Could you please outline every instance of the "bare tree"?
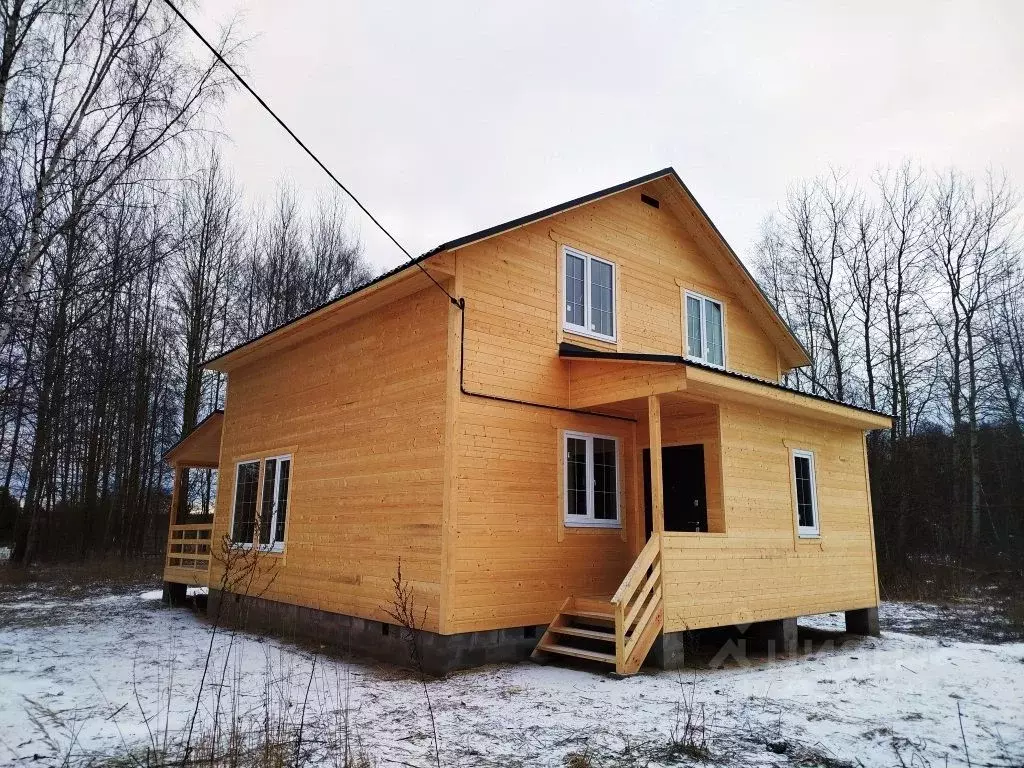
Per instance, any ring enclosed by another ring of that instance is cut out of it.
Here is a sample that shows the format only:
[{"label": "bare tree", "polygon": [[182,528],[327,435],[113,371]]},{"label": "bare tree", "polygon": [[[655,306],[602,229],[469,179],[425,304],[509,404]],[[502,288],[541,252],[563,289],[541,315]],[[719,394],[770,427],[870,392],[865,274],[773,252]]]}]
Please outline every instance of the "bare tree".
[{"label": "bare tree", "polygon": [[933,194],[932,238],[928,245],[929,254],[945,288],[945,301],[937,307],[936,314],[948,359],[947,386],[951,419],[955,435],[965,439],[953,441],[958,458],[966,462],[968,526],[967,544],[971,552],[977,551],[981,534],[980,454],[978,441],[980,384],[979,365],[984,352],[983,319],[992,284],[1008,271],[1005,229],[1016,202],[1005,180],[990,176],[980,194],[972,181],[953,170],[937,179]]}]

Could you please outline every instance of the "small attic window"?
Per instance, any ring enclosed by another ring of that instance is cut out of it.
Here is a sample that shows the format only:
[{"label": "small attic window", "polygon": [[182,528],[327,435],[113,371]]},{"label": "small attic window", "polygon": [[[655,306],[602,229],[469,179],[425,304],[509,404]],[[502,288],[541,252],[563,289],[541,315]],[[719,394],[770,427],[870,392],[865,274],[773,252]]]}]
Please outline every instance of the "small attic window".
[{"label": "small attic window", "polygon": [[659,200],[648,195],[641,193],[641,201],[646,204],[656,209],[660,208],[660,204]]}]

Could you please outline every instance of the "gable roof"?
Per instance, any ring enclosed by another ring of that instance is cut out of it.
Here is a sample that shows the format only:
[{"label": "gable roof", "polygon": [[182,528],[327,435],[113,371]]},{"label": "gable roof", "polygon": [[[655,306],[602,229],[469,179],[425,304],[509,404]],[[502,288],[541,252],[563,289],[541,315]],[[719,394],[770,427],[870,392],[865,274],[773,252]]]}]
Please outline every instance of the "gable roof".
[{"label": "gable roof", "polygon": [[224,410],[215,409],[172,446],[164,452],[162,458],[164,462],[173,465],[216,468],[219,464],[219,456],[224,417]]},{"label": "gable roof", "polygon": [[487,239],[645,184],[667,179],[682,193],[682,198],[697,214],[696,219],[710,230],[711,236],[704,238],[706,245],[720,250],[719,266],[732,269],[759,311],[755,311],[769,337],[777,344],[787,369],[807,365],[810,361],[809,353],[763,291],[760,286],[673,168],[671,166],[621,183],[443,243],[418,257],[406,262],[363,285],[307,312],[290,321],[202,363],[201,367],[223,370],[231,369],[235,358],[298,324],[335,308],[373,289],[388,280],[420,266],[426,268],[423,263],[431,258]]}]

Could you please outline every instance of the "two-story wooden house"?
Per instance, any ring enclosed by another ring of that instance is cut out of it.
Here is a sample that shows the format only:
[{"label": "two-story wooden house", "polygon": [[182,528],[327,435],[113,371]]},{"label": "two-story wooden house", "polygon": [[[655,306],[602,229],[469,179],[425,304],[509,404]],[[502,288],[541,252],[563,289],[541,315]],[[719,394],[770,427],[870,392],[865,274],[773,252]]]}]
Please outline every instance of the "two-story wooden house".
[{"label": "two-story wooden house", "polygon": [[685,630],[760,622],[790,646],[797,616],[844,609],[850,631],[877,632],[877,586],[865,433],[891,424],[886,416],[791,390],[780,384],[784,372],[808,363],[808,355],[671,167],[451,242],[329,304],[205,364],[228,375],[226,410],[212,416],[166,455],[179,474],[187,466],[218,467],[220,488],[212,525],[172,519],[165,579],[172,595],[195,583],[211,585],[210,610],[223,598],[221,541],[262,555],[261,584],[247,584],[249,620],[378,656],[404,654],[387,612],[399,560],[425,618],[422,639],[426,663],[434,671],[526,656],[568,655],[606,662],[624,674],[635,672],[648,655],[666,666],[678,663]]}]

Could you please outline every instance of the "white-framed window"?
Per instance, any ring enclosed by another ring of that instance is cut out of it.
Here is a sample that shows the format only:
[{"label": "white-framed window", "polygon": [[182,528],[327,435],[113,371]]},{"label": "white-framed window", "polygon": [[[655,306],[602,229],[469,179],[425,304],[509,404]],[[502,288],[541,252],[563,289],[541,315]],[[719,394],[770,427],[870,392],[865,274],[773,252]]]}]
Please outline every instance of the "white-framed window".
[{"label": "white-framed window", "polygon": [[284,543],[290,474],[291,456],[286,455],[266,458],[264,462],[262,504],[259,528],[260,546],[274,550],[283,550]]},{"label": "white-framed window", "polygon": [[[232,511],[231,540],[234,545],[245,547],[254,546],[258,535],[259,548],[271,551],[283,551],[289,493],[291,458],[290,454],[259,459],[242,461],[236,464],[236,478]],[[259,489],[262,477],[262,495]],[[260,508],[257,515],[258,500]]]},{"label": "white-framed window", "polygon": [[564,250],[564,299],[563,328],[568,331],[609,341],[615,341],[617,332],[615,298],[615,265],[611,262],[566,246]]},{"label": "white-framed window", "polygon": [[684,308],[686,336],[686,356],[714,366],[725,367],[725,359],[724,310],[722,302],[691,291],[686,291],[684,297]]},{"label": "white-framed window", "polygon": [[565,509],[565,526],[620,527],[619,470],[618,440],[613,437],[566,431],[564,435]]},{"label": "white-framed window", "polygon": [[233,544],[243,545],[251,545],[254,541],[258,490],[260,460],[237,462],[232,515],[231,540]]},{"label": "white-framed window", "polygon": [[794,497],[796,521],[799,537],[817,537],[820,533],[819,517],[816,490],[815,467],[814,453],[806,450],[792,450],[791,456],[794,490]]}]

